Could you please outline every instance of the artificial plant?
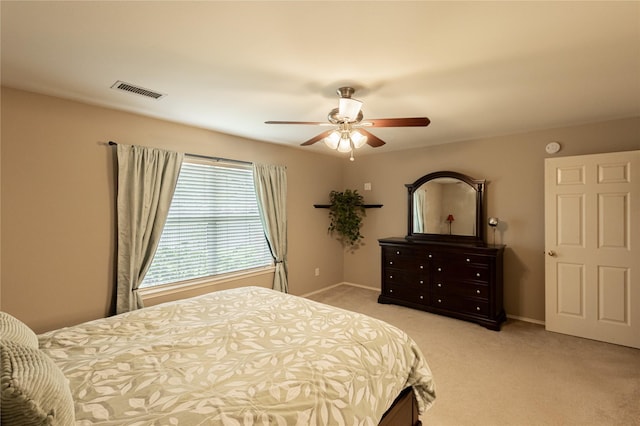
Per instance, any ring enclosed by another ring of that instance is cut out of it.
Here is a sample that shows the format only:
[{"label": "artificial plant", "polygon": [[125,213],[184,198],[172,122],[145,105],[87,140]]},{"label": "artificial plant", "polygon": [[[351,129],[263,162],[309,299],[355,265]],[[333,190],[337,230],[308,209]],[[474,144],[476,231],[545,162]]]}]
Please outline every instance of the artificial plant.
[{"label": "artificial plant", "polygon": [[363,236],[360,232],[363,218],[366,214],[363,202],[363,196],[358,194],[357,190],[348,190],[342,191],[330,191],[330,205],[329,210],[330,224],[328,230],[332,235],[334,232],[338,234],[338,239],[343,245],[352,249],[358,246]]}]

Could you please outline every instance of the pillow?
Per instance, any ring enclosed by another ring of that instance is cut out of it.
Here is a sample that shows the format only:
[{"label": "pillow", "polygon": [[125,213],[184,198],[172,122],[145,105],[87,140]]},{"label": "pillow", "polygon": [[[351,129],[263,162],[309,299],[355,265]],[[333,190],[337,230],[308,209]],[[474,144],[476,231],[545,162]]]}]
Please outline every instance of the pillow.
[{"label": "pillow", "polygon": [[1,408],[1,425],[74,425],[75,419],[74,404],[67,380],[60,369],[48,356],[38,349],[7,340],[0,340]]},{"label": "pillow", "polygon": [[38,349],[38,339],[35,333],[25,324],[16,318],[7,313],[0,311],[0,338],[4,340],[8,340],[34,348],[34,349]]}]

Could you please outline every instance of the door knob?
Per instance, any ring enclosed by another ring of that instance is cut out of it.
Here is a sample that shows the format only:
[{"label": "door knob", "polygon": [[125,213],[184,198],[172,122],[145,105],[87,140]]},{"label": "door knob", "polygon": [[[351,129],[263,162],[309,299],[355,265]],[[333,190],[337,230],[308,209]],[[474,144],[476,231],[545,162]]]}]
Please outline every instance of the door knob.
[{"label": "door knob", "polygon": [[556,256],[556,252],[552,250],[549,250],[547,254],[552,257],[555,257]]}]

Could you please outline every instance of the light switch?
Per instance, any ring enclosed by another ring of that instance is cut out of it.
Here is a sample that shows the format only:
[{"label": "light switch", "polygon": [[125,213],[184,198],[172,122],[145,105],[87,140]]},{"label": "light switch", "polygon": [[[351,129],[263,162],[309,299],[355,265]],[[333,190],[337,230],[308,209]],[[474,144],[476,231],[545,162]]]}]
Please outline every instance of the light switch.
[{"label": "light switch", "polygon": [[370,191],[372,188],[371,183],[364,183],[364,190],[366,191]]}]

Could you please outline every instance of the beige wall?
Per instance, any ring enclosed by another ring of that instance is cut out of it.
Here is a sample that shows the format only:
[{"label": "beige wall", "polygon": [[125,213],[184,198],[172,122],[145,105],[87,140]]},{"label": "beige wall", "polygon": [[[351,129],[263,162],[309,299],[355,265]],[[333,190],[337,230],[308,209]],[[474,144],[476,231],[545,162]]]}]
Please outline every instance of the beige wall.
[{"label": "beige wall", "polygon": [[[406,151],[359,156],[355,162],[345,166],[345,187],[359,190],[364,196],[366,202],[384,204],[383,209],[368,209],[363,230],[365,245],[355,254],[345,253],[345,281],[358,283],[377,288],[380,284],[379,248],[376,239],[393,236],[405,236],[407,232],[407,191],[404,185],[413,182],[425,174],[442,170],[456,171],[487,181],[485,199],[487,216],[497,216],[502,222],[497,232],[496,242],[506,244],[505,261],[505,308],[508,315],[544,321],[544,159],[550,156],[545,151],[545,145],[551,141],[559,141],[563,149],[555,156],[566,156],[640,149],[640,118],[621,120],[450,144]],[[372,191],[362,191],[366,182],[372,183]],[[491,243],[493,232],[486,227],[485,233]]]},{"label": "beige wall", "polygon": [[[288,171],[289,257],[290,289],[293,294],[306,294],[343,281],[380,288],[380,257],[377,238],[406,235],[406,185],[423,175],[438,170],[452,170],[487,180],[487,214],[503,220],[497,241],[508,245],[505,257],[505,302],[508,315],[544,321],[544,254],[543,191],[544,145],[553,139],[563,143],[562,156],[638,149],[640,145],[640,118],[623,120],[464,142],[402,152],[377,153],[366,146],[353,163],[340,158],[274,144],[262,143],[150,118],[11,89],[3,88],[1,118],[1,255],[0,308],[18,317],[39,332],[108,315],[113,298],[115,235],[114,149],[103,144],[109,140],[243,160],[286,165]],[[358,188],[368,203],[384,203],[382,209],[368,209],[364,224],[365,245],[353,254],[342,250],[339,244],[327,235],[327,210],[312,208],[313,204],[327,202],[330,189]],[[269,285],[264,276],[241,281],[237,284]],[[372,182],[372,191],[363,191],[363,183]],[[320,268],[320,277],[314,277],[314,268]],[[159,296],[153,302],[166,300]]]},{"label": "beige wall", "polygon": [[[251,161],[286,165],[288,174],[289,256],[290,291],[294,294],[305,294],[342,281],[343,259],[339,244],[327,235],[328,211],[313,208],[314,203],[327,202],[330,190],[342,187],[344,159],[274,144],[262,143],[141,116],[11,89],[2,88],[1,215],[1,309],[15,315],[39,332],[104,316],[109,312],[113,297],[115,237],[115,166],[114,149],[103,144],[110,140],[130,144],[146,145],[192,153]],[[240,282],[264,284],[264,276]],[[313,276],[315,267],[320,267],[320,277]]]}]

